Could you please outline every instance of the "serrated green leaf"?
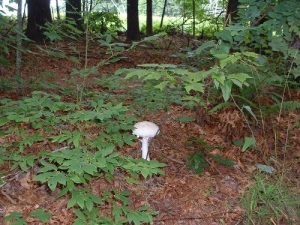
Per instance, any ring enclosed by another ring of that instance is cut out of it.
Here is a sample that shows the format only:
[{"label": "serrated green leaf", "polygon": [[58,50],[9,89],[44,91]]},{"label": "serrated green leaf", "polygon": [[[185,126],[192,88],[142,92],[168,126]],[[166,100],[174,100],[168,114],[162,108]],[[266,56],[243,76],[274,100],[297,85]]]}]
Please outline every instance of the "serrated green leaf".
[{"label": "serrated green leaf", "polygon": [[232,82],[227,80],[224,84],[224,85],[221,86],[222,95],[225,102],[228,101],[231,95],[232,83]]},{"label": "serrated green leaf", "polygon": [[191,89],[192,90],[202,93],[204,92],[204,87],[203,83],[193,83],[185,85],[185,91],[186,89],[187,93],[190,93]]}]

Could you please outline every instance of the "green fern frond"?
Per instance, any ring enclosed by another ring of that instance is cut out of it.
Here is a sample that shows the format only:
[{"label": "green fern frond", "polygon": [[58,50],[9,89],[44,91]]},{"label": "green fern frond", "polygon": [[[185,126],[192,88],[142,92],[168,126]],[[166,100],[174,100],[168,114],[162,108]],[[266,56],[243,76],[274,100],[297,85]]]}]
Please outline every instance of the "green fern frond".
[{"label": "green fern frond", "polygon": [[300,108],[300,101],[286,101],[282,103],[278,103],[271,106],[267,111],[270,112],[279,112],[282,107],[283,112],[284,111],[286,111],[291,112],[297,110],[299,110]]}]

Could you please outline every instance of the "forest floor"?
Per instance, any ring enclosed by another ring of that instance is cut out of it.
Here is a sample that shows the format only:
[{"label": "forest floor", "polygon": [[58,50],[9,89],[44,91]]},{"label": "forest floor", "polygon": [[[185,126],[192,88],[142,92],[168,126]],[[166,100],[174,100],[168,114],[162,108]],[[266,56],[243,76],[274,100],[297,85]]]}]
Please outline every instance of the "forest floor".
[{"label": "forest floor", "polygon": [[[250,135],[243,117],[238,110],[233,108],[223,110],[213,115],[208,115],[190,110],[178,105],[173,104],[166,110],[161,110],[157,112],[148,112],[141,116],[140,120],[154,121],[160,128],[160,134],[152,140],[150,157],[168,165],[164,168],[165,175],[157,176],[141,181],[135,185],[130,185],[121,179],[124,174],[116,172],[114,182],[107,182],[102,178],[94,179],[86,185],[96,194],[107,188],[112,188],[131,191],[130,203],[133,208],[143,205],[150,205],[152,209],[159,213],[154,220],[154,225],[215,225],[219,224],[236,225],[245,223],[245,211],[242,206],[241,199],[246,190],[253,182],[253,178],[257,173],[256,164],[269,162],[269,156],[274,154],[274,130],[276,130],[278,142],[284,144],[287,130],[289,130],[289,141],[288,154],[277,153],[277,158],[272,158],[279,171],[284,171],[287,182],[296,192],[300,187],[299,175],[300,139],[300,127],[288,127],[297,120],[299,115],[291,113],[282,115],[281,120],[275,127],[271,118],[265,121],[265,134],[257,125],[254,130],[258,148],[244,152],[238,147],[232,144],[232,140]],[[50,225],[58,224],[65,225],[72,224],[74,220],[73,209],[67,209],[67,197],[57,198],[57,192],[50,192],[46,185],[42,185],[31,180],[37,170],[33,169],[26,173],[13,171],[10,179],[0,190],[0,218],[14,211],[21,212],[29,224],[40,224],[28,215],[32,209],[42,207],[52,213]],[[74,85],[70,88],[71,72],[72,68],[83,66],[66,60],[38,54],[25,54],[23,61],[22,76],[25,81],[26,86],[23,96],[29,96],[32,90],[40,90],[49,91],[50,84],[62,87],[75,89]],[[113,74],[118,68],[131,68],[143,63],[163,63],[178,64],[182,62],[180,58],[171,56],[179,49],[159,49],[138,47],[134,50],[123,54],[125,58],[121,61],[100,67],[99,74],[94,77],[98,78],[106,74]],[[218,146],[210,152],[235,162],[234,167],[228,167],[209,161],[211,167],[199,176],[187,167],[187,161],[189,156],[201,147],[201,143],[192,145],[187,144],[191,138],[198,138],[204,140],[208,146]],[[88,60],[89,66],[95,65],[106,56],[102,49],[92,45]],[[140,144],[138,140],[134,146],[127,146],[118,150],[124,154],[128,154],[136,158],[140,158]],[[0,98],[9,98],[17,100],[21,98],[14,89],[9,88],[0,92]],[[89,91],[102,92],[109,91],[99,85],[91,77],[87,84]],[[13,67],[0,69],[2,78],[13,78],[15,71]],[[52,150],[51,143],[47,143],[42,146],[32,147],[33,152],[37,149]],[[182,116],[189,116],[196,119],[189,122],[181,122],[176,119]],[[0,145],[8,141],[6,137],[0,137]],[[32,52],[39,52],[34,46],[30,46]],[[114,90],[114,93],[123,93],[127,90]],[[1,170],[9,169],[9,165],[4,165]],[[300,97],[300,92],[294,94],[295,98]],[[56,92],[54,87],[50,92]]]}]

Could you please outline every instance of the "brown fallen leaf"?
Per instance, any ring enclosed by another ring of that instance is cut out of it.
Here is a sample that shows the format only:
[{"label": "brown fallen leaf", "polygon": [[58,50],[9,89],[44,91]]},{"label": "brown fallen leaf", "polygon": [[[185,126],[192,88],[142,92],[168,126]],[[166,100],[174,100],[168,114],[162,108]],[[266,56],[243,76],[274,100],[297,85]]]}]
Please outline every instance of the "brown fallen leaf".
[{"label": "brown fallen leaf", "polygon": [[32,173],[28,172],[20,179],[19,178],[19,182],[22,187],[29,190],[29,188],[30,190],[32,186],[31,183],[31,174]]}]

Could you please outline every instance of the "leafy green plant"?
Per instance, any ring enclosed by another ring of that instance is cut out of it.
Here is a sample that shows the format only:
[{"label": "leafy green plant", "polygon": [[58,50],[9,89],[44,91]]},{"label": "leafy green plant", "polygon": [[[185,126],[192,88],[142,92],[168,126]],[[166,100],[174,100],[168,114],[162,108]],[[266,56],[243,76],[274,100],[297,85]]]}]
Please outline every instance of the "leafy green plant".
[{"label": "leafy green plant", "polygon": [[63,194],[73,190],[75,184],[84,184],[94,176],[99,176],[102,172],[107,176],[112,176],[114,171],[118,168],[122,169],[132,174],[141,174],[146,178],[155,174],[163,174],[160,168],[166,165],[155,161],[152,161],[148,163],[140,160],[134,160],[129,158],[121,159],[117,153],[113,153],[113,147],[108,147],[108,148],[99,150],[94,153],[86,150],[78,149],[67,149],[46,155],[46,157],[41,162],[42,168],[38,171],[38,175],[34,177],[34,181],[39,181],[43,183],[47,183],[51,190],[55,190],[58,184],[64,186]]},{"label": "leafy green plant", "polygon": [[[183,104],[182,96],[184,95],[184,92],[178,88],[174,89],[171,90],[166,88],[166,89],[161,90],[157,89],[153,89],[149,83],[148,85],[147,85],[143,87],[134,87],[136,88],[130,90],[130,94],[132,97],[133,103],[132,107],[136,110],[137,113],[142,114],[143,114],[148,111],[152,111],[167,110],[168,106],[172,104]],[[168,93],[172,92],[172,94],[171,95]]]},{"label": "leafy green plant", "polygon": [[256,1],[242,0],[240,2],[241,6],[239,11],[240,17],[239,23],[227,27],[222,31],[216,34],[216,37],[221,39],[225,42],[230,44],[234,51],[256,49],[266,55],[270,56],[272,67],[280,74],[284,74],[292,68],[291,73],[296,79],[299,75],[299,56],[297,48],[297,40],[300,36],[299,27],[295,25],[300,22],[299,12],[300,8],[297,0],[291,0],[279,2],[271,0],[262,2]]},{"label": "leafy green plant", "polygon": [[77,29],[76,22],[73,20],[69,19],[65,20],[56,20],[50,23],[46,23],[44,30],[44,34],[51,42],[60,41],[66,38],[69,38],[75,40],[84,33],[81,30]]},{"label": "leafy green plant", "polygon": [[282,180],[275,181],[271,181],[261,175],[257,175],[251,187],[249,187],[242,200],[243,205],[246,210],[246,224],[267,224],[271,221],[278,224],[286,222],[289,224],[297,224],[300,219],[298,214],[297,216],[297,211],[299,211],[300,204],[299,203],[299,196],[296,196],[289,191],[283,184]]},{"label": "leafy green plant", "polygon": [[191,169],[197,174],[202,174],[206,169],[210,167],[210,164],[209,159],[214,161],[217,163],[222,165],[226,167],[230,167],[234,166],[235,162],[231,160],[225,158],[219,155],[213,154],[209,154],[209,151],[218,148],[218,146],[210,146],[207,144],[205,139],[195,137],[191,137],[188,141],[187,143],[188,147],[198,149],[197,151],[192,154],[188,157],[187,167]]},{"label": "leafy green plant", "polygon": [[68,208],[74,207],[76,205],[80,207],[81,209],[85,209],[89,212],[91,212],[95,206],[96,205],[101,204],[101,198],[89,192],[91,191],[84,189],[73,189],[71,193],[71,197],[67,205]]},{"label": "leafy green plant", "polygon": [[136,209],[130,209],[129,204],[129,193],[125,191],[122,192],[112,191],[109,192],[105,191],[100,198],[105,202],[112,205],[111,212],[111,217],[107,215],[98,212],[98,209],[94,208],[90,211],[86,210],[82,210],[76,209],[75,214],[77,217],[73,225],[99,224],[133,224],[138,225],[146,223],[151,225],[153,222],[153,217],[156,213],[150,210],[148,206],[143,206]]},{"label": "leafy green plant", "polygon": [[39,219],[41,222],[45,224],[48,223],[51,217],[51,213],[48,212],[43,209],[39,208],[37,209],[32,211],[30,214],[31,217]]},{"label": "leafy green plant", "polygon": [[19,168],[23,171],[28,171],[28,169],[33,167],[35,162],[38,158],[38,156],[30,154],[22,155],[18,152],[14,152],[9,155],[9,156],[6,160],[14,162],[11,168],[12,170],[18,168]]},{"label": "leafy green plant", "polygon": [[92,12],[89,16],[89,22],[90,30],[95,33],[97,33],[99,32],[103,34],[107,32],[107,31],[111,32],[115,32],[120,30],[123,28],[121,19],[119,18],[116,12]]},{"label": "leafy green plant", "polygon": [[24,219],[21,213],[14,211],[9,214],[9,215],[4,218],[5,221],[8,222],[9,225],[27,225],[27,223]]},{"label": "leafy green plant", "polygon": [[206,159],[206,158],[203,152],[199,151],[193,154],[188,158],[189,162],[187,163],[187,167],[191,169],[197,174],[202,174],[205,170],[206,169],[210,167],[210,165]]},{"label": "leafy green plant", "polygon": [[75,148],[79,148],[81,140],[84,135],[84,133],[77,130],[73,131],[64,130],[61,134],[52,137],[52,142],[55,142],[60,143],[65,142],[69,145],[72,144]]},{"label": "leafy green plant", "polygon": [[158,162],[159,161],[152,160],[149,162],[144,161],[146,160],[135,160],[131,158],[127,158],[123,161],[122,166],[125,170],[126,170],[132,175],[141,174],[145,179],[154,175],[154,174],[159,175],[163,175],[164,173],[165,172],[160,169],[165,166],[166,166],[166,164]]},{"label": "leafy green plant", "polygon": [[[205,92],[213,87],[205,87],[205,80],[212,79],[214,88],[221,90],[224,101],[228,101],[232,95],[235,87],[241,89],[245,86],[249,85],[248,81],[252,78],[248,73],[251,71],[249,67],[253,64],[258,66],[256,54],[251,52],[233,53],[229,52],[230,48],[228,46],[220,44],[222,45],[215,45],[212,49],[210,44],[206,47],[210,49],[210,53],[218,60],[217,64],[207,71],[198,71],[194,69],[183,68],[176,65],[164,64],[148,64],[140,65],[141,68],[131,69],[122,69],[116,72],[118,74],[126,74],[126,79],[130,79],[134,77],[141,79],[147,84],[144,85],[150,84],[155,88],[161,90],[167,90],[171,92],[175,89],[181,87],[186,92],[182,99],[206,107],[204,100]],[[237,65],[243,66],[245,72],[239,72]]]},{"label": "leafy green plant", "polygon": [[[8,16],[5,15],[5,13],[0,12],[0,40],[1,38],[0,47],[0,65],[5,66],[5,67],[10,65],[10,61],[9,63],[8,57],[12,50],[18,48],[16,43],[17,37],[16,39],[17,26],[17,22],[16,22],[15,18]],[[20,36],[21,40],[28,40],[28,39],[21,31]],[[13,9],[11,8],[6,5],[1,6],[11,11]],[[21,51],[25,50],[22,48],[23,49],[18,49]]]}]

